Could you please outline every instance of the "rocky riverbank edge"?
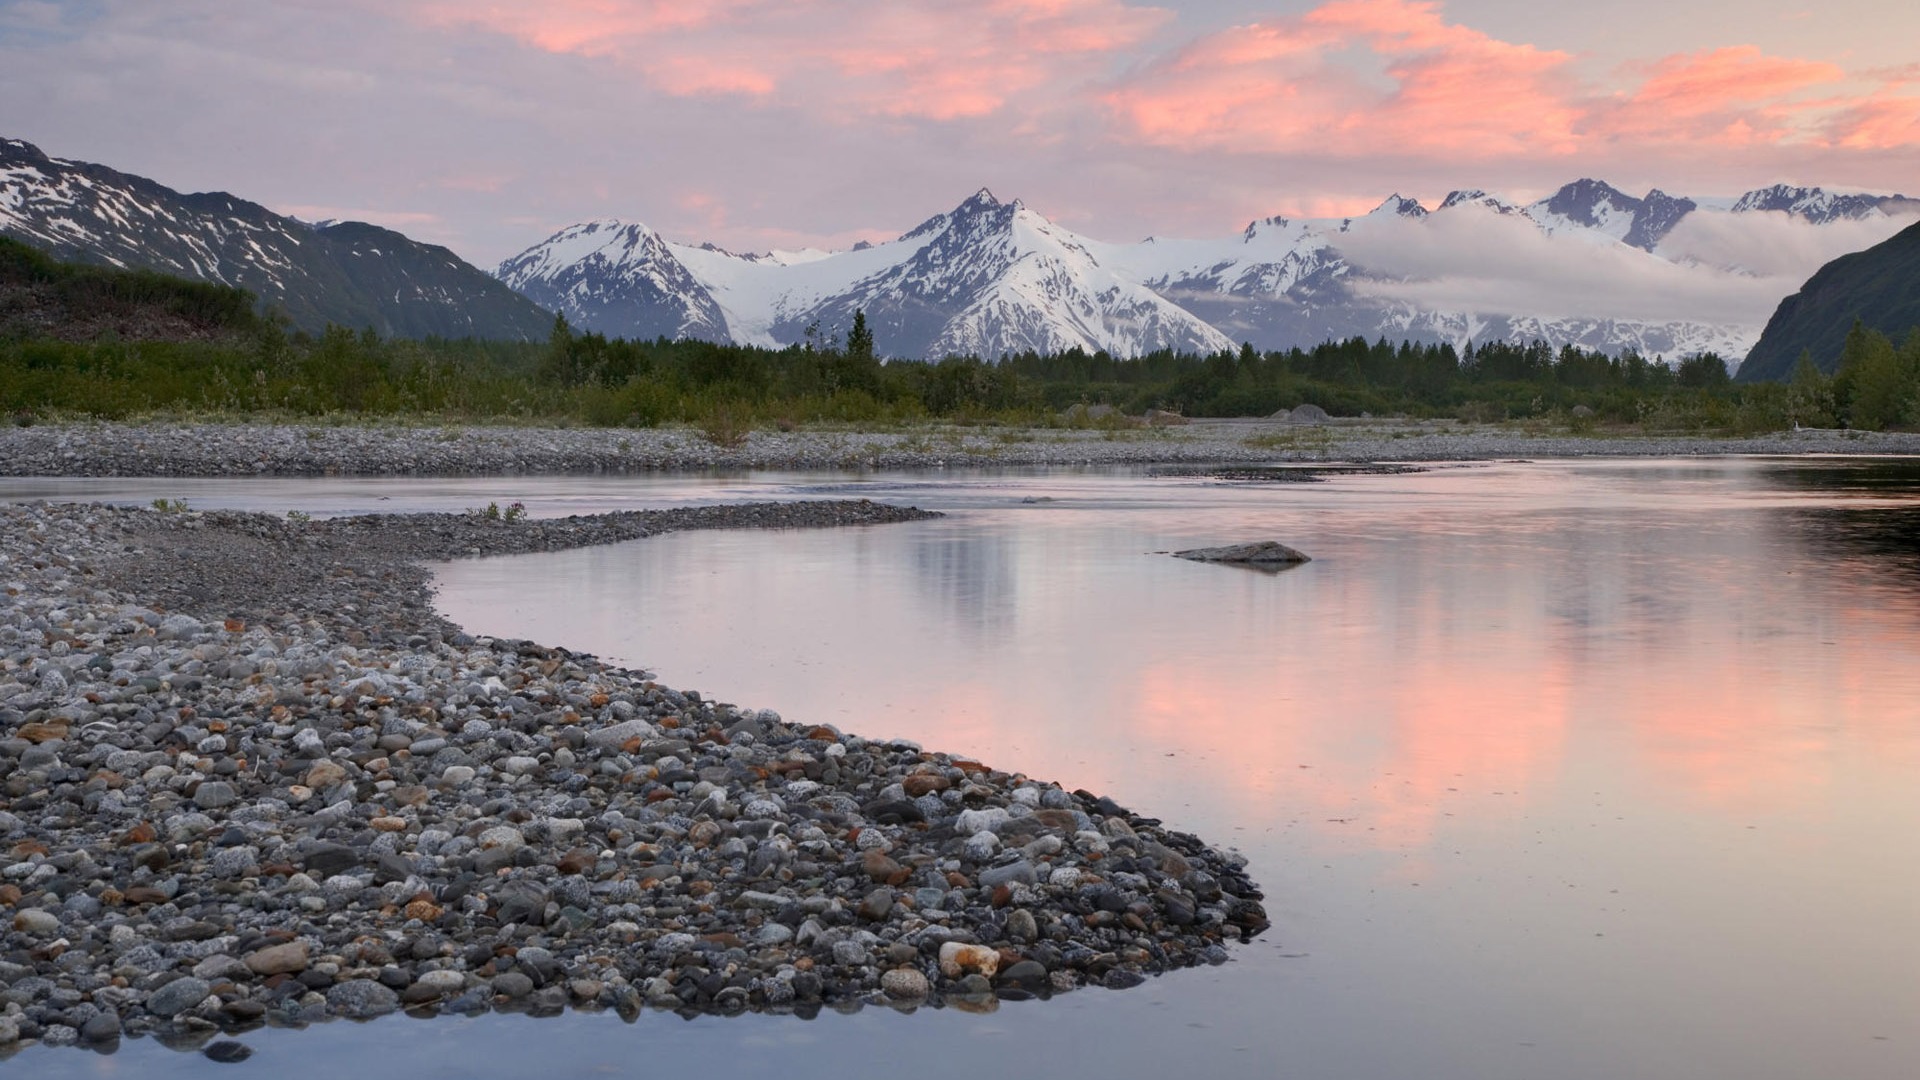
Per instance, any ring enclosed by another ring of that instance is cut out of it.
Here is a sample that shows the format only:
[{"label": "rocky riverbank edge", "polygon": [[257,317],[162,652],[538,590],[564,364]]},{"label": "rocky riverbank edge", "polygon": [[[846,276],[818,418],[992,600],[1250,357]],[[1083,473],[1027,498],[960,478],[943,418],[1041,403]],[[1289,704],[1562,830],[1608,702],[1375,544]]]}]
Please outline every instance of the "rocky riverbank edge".
[{"label": "rocky riverbank edge", "polygon": [[582,546],[689,528],[842,526],[902,522],[938,515],[851,500],[707,508],[537,521],[436,514],[292,522],[259,514],[172,512],[80,505],[0,506],[0,1057],[34,1044],[109,1049],[136,1035],[229,1061],[247,1052],[220,1034],[390,1013],[667,1009],[686,1014],[930,1006],[974,1009],[1094,985],[1123,989],[1167,969],[1227,960],[1226,946],[1268,926],[1243,860],[1100,797],[957,756],[713,701],[567,650],[469,635],[434,614],[425,559]]},{"label": "rocky riverbank edge", "polygon": [[936,426],[896,431],[752,431],[736,445],[719,445],[692,428],[600,429],[460,426],[343,426],[283,424],[94,423],[0,428],[0,476],[503,475],[717,469],[820,470],[1178,464],[1230,465],[1285,461],[1388,462],[1615,456],[1683,456],[1745,454],[1920,454],[1920,434],[1831,431],[1784,432],[1747,437],[1672,435],[1580,435],[1438,421],[1344,421],[1326,426],[1273,420],[1197,420],[1178,426],[1143,429],[1058,428],[1018,429]]}]

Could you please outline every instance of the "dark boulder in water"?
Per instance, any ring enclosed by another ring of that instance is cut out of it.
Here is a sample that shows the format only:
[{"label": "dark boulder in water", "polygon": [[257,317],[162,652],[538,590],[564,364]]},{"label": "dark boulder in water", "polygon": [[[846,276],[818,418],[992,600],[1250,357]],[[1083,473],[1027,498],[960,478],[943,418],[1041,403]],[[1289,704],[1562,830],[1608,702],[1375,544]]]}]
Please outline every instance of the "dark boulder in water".
[{"label": "dark boulder in water", "polygon": [[1311,561],[1308,555],[1276,541],[1255,542],[1217,547],[1192,549],[1174,552],[1175,557],[1196,561],[1267,567],[1291,566]]}]

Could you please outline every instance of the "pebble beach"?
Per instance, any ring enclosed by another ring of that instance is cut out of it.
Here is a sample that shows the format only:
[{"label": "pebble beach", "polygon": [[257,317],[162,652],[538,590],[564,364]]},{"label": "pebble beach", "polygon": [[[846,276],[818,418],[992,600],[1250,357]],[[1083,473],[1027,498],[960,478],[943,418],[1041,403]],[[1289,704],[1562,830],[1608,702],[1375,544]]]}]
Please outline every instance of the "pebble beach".
[{"label": "pebble beach", "polygon": [[423,559],[556,549],[697,528],[884,527],[930,514],[854,501],[748,505],[535,521],[462,514],[291,521],[261,515],[40,504],[0,508],[0,1037],[0,1054],[38,1043],[106,1048],[147,1033],[186,1048],[246,1028],[395,1013],[664,1009],[690,1013],[940,1006],[971,1008],[1093,985],[1124,989],[1167,969],[1228,960],[1227,946],[1267,928],[1261,895],[1238,858],[1109,800],[1004,767],[705,699],[558,648],[468,635],[435,615]]}]

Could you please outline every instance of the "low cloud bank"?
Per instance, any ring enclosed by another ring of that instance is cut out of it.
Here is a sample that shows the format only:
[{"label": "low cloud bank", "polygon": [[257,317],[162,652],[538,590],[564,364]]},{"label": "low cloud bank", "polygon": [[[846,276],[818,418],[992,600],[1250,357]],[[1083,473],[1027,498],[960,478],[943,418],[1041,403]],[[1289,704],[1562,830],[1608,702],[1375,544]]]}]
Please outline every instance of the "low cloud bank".
[{"label": "low cloud bank", "polygon": [[1699,211],[1687,216],[1652,253],[1589,235],[1544,233],[1523,217],[1462,205],[1421,219],[1396,218],[1359,220],[1335,245],[1371,279],[1354,282],[1359,291],[1432,309],[1487,314],[1524,314],[1555,318],[1603,318],[1660,323],[1681,321],[1758,327],[1822,265],[1836,257],[1877,244],[1916,220],[1912,215],[1815,225],[1783,214]]}]

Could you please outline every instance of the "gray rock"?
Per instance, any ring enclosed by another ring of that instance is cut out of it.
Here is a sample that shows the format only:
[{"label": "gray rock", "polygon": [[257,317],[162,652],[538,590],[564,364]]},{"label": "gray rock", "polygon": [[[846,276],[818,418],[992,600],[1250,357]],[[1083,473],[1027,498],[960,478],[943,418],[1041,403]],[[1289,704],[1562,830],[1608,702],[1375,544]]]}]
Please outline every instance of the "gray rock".
[{"label": "gray rock", "polygon": [[367,1018],[391,1013],[398,1007],[399,999],[394,990],[374,980],[358,979],[335,984],[326,991],[327,1010],[337,1015],[353,1018]]},{"label": "gray rock", "polygon": [[980,885],[990,889],[1004,885],[1015,884],[1034,885],[1037,881],[1037,871],[1033,864],[1023,859],[1007,865],[988,868],[979,875]]},{"label": "gray rock", "polygon": [[212,993],[210,984],[202,979],[186,977],[168,983],[151,993],[146,1002],[147,1011],[157,1016],[171,1018],[201,1003]]},{"label": "gray rock", "polygon": [[233,785],[224,781],[203,781],[194,792],[193,803],[203,809],[218,809],[230,806],[238,800],[238,796]]},{"label": "gray rock", "polygon": [[26,909],[18,912],[12,920],[13,927],[16,931],[33,936],[44,937],[56,935],[60,930],[60,920],[54,913],[39,909]]},{"label": "gray rock", "polygon": [[926,998],[930,991],[928,979],[922,972],[912,968],[896,968],[884,972],[881,977],[881,989],[892,999],[906,1001],[916,1001]]},{"label": "gray rock", "polygon": [[601,749],[618,748],[635,738],[652,738],[658,731],[650,722],[636,718],[590,731],[587,735],[588,745]]},{"label": "gray rock", "polygon": [[496,919],[502,923],[544,922],[544,911],[550,899],[549,890],[531,881],[517,880],[505,883],[494,890],[493,897],[497,904]]},{"label": "gray rock", "polygon": [[1311,561],[1307,555],[1277,541],[1260,541],[1226,546],[1192,549],[1174,552],[1175,557],[1194,561],[1261,566],[1282,566],[1299,564]]},{"label": "gray rock", "polygon": [[121,1033],[121,1021],[118,1013],[110,1009],[106,1009],[99,1012],[80,1025],[79,1034],[82,1041],[90,1043],[100,1043],[117,1039]]},{"label": "gray rock", "polygon": [[522,972],[512,971],[495,977],[492,981],[493,992],[512,1000],[524,999],[534,991],[534,985],[531,978]]}]

